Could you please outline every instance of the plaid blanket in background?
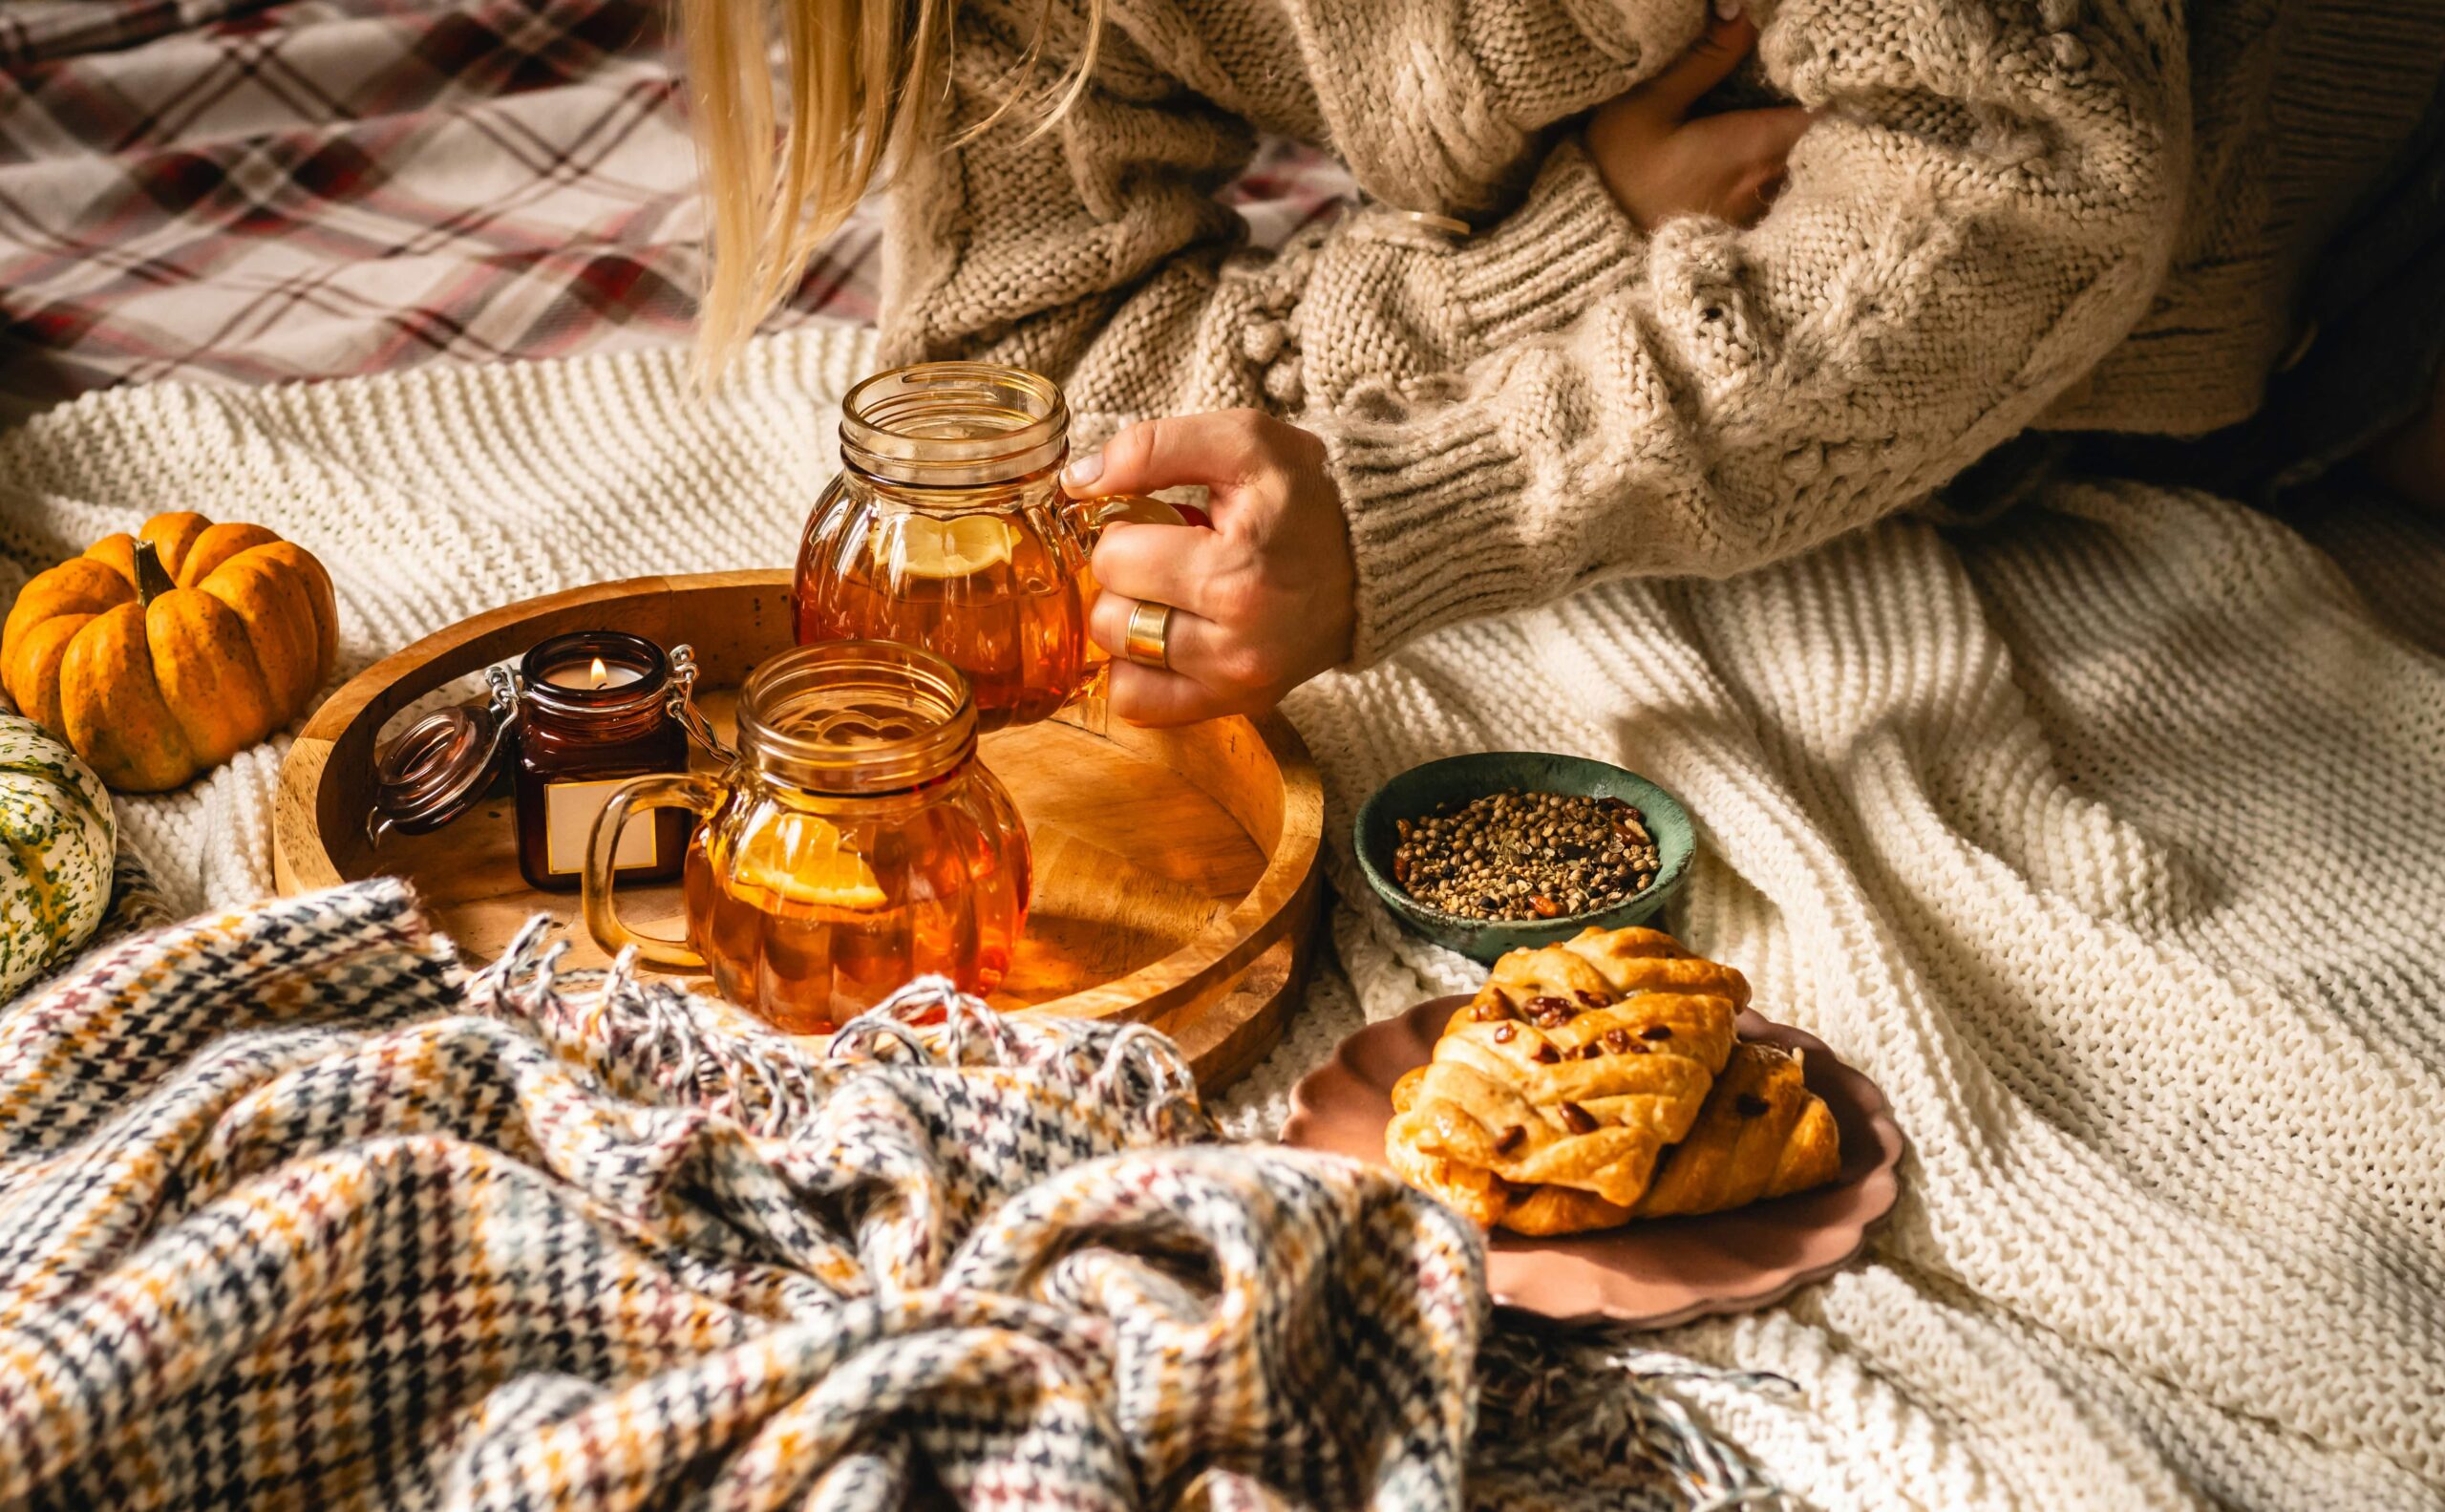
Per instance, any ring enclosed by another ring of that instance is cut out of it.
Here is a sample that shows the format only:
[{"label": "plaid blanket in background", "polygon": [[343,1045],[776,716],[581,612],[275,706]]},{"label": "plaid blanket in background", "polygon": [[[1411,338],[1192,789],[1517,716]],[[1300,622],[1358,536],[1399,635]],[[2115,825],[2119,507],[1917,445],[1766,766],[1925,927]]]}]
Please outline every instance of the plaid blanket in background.
[{"label": "plaid blanket in background", "polygon": [[[526,358],[685,339],[702,256],[691,157],[659,6],[644,0],[70,0],[0,9],[0,381],[15,413],[105,384],[178,377],[250,383],[376,372],[433,358]],[[865,271],[878,230],[861,220],[811,267],[784,320],[819,312],[869,317],[875,291]]]},{"label": "plaid blanket in background", "polygon": [[[659,0],[12,0],[0,7],[0,422],[98,386],[170,378],[244,383],[370,373],[441,356],[476,360],[543,357],[686,340],[703,263],[693,160],[675,76],[677,58]],[[1236,191],[1261,243],[1276,244],[1343,193],[1347,179],[1312,152],[1274,143]],[[869,321],[875,312],[879,218],[870,204],[817,258],[774,329],[819,315]]]},{"label": "plaid blanket in background", "polygon": [[998,1016],[932,980],[848,1027],[820,1060],[779,1039],[725,1033],[673,988],[611,973],[561,974],[539,924],[485,970],[464,971],[400,884],[382,880],[191,921],[110,944],[0,1019],[0,1505],[73,1508],[358,1507],[858,1509],[941,1502],[982,1508],[1530,1507],[1762,1506],[1773,1493],[1646,1378],[1696,1369],[1581,1340],[1539,1346],[1490,1328],[1475,1230],[1375,1168],[1275,1147],[1217,1146],[1176,1049],[1150,1029]]}]

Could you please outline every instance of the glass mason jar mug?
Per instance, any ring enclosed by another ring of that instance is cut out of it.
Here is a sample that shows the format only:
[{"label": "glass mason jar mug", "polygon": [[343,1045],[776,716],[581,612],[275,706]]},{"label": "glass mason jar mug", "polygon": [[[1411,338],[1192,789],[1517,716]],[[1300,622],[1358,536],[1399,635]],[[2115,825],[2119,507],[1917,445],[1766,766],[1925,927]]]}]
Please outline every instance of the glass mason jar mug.
[{"label": "glass mason jar mug", "polygon": [[970,680],[983,731],[1038,721],[1100,690],[1107,657],[1088,640],[1085,615],[1095,592],[1086,560],[1101,528],[1120,521],[1181,524],[1181,512],[1157,500],[1123,496],[1073,502],[1060,493],[1057,479],[1069,453],[1067,402],[1051,379],[1021,370],[971,363],[933,363],[887,372],[862,380],[845,396],[839,433],[842,468],[809,513],[791,591],[796,639],[803,645],[844,639],[888,640],[920,647],[953,664]]},{"label": "glass mason jar mug", "polygon": [[[737,753],[725,773],[644,777],[612,793],[595,828],[584,881],[583,909],[590,933],[609,952],[631,947],[654,966],[710,972],[723,996],[788,1033],[823,1033],[922,973],[942,972],[970,993],[989,992],[1008,971],[1031,892],[1031,852],[1011,798],[977,756],[978,714],[967,680],[938,657],[905,646],[851,640],[793,650],[769,659],[749,677],[737,706]],[[613,843],[632,808],[687,807],[699,815],[685,860],[686,942],[639,935],[620,920],[613,905]]]}]

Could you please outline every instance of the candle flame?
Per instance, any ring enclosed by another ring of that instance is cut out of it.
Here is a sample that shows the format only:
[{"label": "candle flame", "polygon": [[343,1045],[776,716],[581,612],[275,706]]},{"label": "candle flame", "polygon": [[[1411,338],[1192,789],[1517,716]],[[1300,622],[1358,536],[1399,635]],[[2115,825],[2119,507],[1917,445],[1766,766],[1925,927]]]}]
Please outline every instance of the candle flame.
[{"label": "candle flame", "polygon": [[598,689],[604,686],[607,680],[608,674],[606,667],[603,659],[598,656],[592,660],[590,669],[591,686]]}]

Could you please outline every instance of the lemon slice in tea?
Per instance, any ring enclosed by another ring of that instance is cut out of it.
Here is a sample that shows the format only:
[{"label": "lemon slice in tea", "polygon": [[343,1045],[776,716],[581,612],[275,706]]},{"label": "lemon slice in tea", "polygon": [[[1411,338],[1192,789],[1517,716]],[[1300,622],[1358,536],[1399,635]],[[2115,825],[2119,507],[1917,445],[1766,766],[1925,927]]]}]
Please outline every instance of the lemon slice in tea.
[{"label": "lemon slice in tea", "polygon": [[902,522],[899,549],[899,566],[907,575],[932,579],[949,579],[968,576],[1010,561],[1018,533],[1002,519],[985,513],[940,519],[912,514]]},{"label": "lemon slice in tea", "polygon": [[738,882],[797,905],[868,911],[882,907],[888,901],[866,859],[845,843],[839,828],[814,815],[782,812],[753,831],[737,848],[732,871]]}]

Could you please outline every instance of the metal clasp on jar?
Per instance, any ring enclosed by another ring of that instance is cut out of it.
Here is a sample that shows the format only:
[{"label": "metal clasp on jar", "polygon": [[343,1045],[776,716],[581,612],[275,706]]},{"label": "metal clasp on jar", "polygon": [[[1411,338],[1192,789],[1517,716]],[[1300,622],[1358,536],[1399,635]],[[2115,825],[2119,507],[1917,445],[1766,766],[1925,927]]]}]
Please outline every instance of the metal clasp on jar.
[{"label": "metal clasp on jar", "polygon": [[684,643],[671,648],[668,653],[672,683],[668,698],[668,708],[693,744],[726,764],[735,758],[736,751],[721,740],[713,725],[693,702],[692,693],[699,672],[691,645]]}]

